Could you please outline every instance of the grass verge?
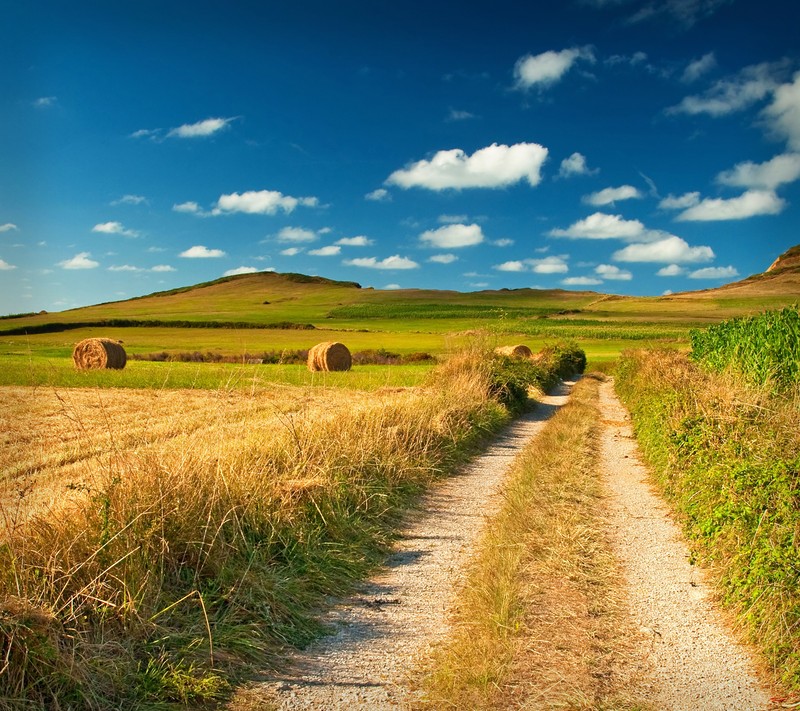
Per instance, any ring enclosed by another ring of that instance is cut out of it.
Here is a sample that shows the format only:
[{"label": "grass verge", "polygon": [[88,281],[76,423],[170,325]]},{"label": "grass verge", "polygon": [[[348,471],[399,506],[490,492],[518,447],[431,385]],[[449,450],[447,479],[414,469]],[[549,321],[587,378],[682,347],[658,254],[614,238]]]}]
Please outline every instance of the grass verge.
[{"label": "grass verge", "polygon": [[774,675],[795,693],[800,691],[800,413],[796,398],[770,396],[766,391],[748,387],[728,376],[704,372],[682,355],[671,351],[634,351],[626,354],[617,369],[616,388],[632,415],[641,450],[654,471],[662,491],[680,513],[695,559],[711,568],[726,605],[734,614],[740,630],[760,649]]},{"label": "grass verge", "polygon": [[435,654],[434,668],[426,680],[428,707],[463,709],[519,708],[624,709],[641,708],[624,693],[624,678],[614,662],[625,648],[626,626],[617,566],[609,550],[603,527],[601,482],[597,474],[598,389],[600,376],[589,375],[576,385],[569,403],[559,410],[516,462],[505,489],[503,508],[488,527],[457,603],[451,639]]}]

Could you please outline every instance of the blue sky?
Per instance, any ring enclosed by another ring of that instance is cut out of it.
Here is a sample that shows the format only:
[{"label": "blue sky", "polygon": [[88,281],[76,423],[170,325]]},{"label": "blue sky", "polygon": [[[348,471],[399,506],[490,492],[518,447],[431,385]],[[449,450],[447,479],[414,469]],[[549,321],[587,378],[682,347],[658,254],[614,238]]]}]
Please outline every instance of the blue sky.
[{"label": "blue sky", "polygon": [[563,288],[646,295],[713,287],[764,270],[780,252],[800,242],[800,7],[795,0],[569,0],[561,2],[292,2],[32,2],[1,4],[4,32],[0,59],[0,314],[59,309],[122,299],[247,271],[272,270],[316,274],[382,288]]}]

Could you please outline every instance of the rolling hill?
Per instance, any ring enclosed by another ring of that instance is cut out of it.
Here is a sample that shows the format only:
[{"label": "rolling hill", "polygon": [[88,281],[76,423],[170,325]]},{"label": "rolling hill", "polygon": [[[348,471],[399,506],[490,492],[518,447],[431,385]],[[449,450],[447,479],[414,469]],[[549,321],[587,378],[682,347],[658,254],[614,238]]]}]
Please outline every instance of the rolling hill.
[{"label": "rolling hill", "polygon": [[[272,343],[274,348],[302,348],[314,341],[344,338],[366,348],[393,348],[406,351],[428,348],[440,351],[448,334],[486,328],[510,338],[516,335],[541,339],[566,336],[594,339],[685,341],[688,329],[728,318],[783,307],[800,301],[800,244],[777,258],[765,272],[715,289],[679,293],[660,297],[629,297],[586,291],[506,289],[465,292],[413,289],[390,291],[363,288],[358,284],[299,274],[266,272],[235,276],[127,300],[53,313],[41,313],[0,319],[0,341],[10,350],[23,339],[35,350],[40,344],[68,353],[71,342],[101,330],[125,341],[135,351],[200,348],[241,351],[256,341]],[[271,336],[245,336],[252,329]],[[314,328],[316,335],[301,335]],[[236,332],[236,338],[223,332]]]}]

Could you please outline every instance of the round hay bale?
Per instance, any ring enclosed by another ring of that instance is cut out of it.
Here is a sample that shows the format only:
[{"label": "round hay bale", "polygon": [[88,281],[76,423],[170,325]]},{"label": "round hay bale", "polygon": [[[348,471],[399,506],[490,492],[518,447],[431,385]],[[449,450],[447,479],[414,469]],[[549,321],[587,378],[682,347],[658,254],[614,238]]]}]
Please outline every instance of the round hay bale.
[{"label": "round hay bale", "polygon": [[123,369],[127,361],[127,356],[125,350],[119,341],[107,338],[89,338],[81,341],[75,345],[73,352],[73,360],[76,368],[80,370],[97,369]]},{"label": "round hay bale", "polygon": [[517,345],[510,345],[496,348],[495,352],[500,355],[515,358],[532,358],[532,352],[530,348],[522,343]]},{"label": "round hay bale", "polygon": [[352,358],[349,350],[344,344],[337,342],[324,342],[316,345],[311,348],[308,353],[307,366],[310,371],[349,371],[352,365]]}]

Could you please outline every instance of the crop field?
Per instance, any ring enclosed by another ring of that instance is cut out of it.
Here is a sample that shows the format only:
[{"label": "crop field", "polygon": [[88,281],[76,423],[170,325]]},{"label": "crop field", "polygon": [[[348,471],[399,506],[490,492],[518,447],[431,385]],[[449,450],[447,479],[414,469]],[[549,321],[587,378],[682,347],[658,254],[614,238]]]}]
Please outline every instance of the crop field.
[{"label": "crop field", "polygon": [[771,386],[780,391],[786,391],[796,386],[800,381],[800,310],[795,306],[778,311],[766,312],[758,316],[730,320],[701,331],[692,331],[692,358],[707,367],[720,372],[731,368],[754,384]]},{"label": "crop field", "polygon": [[[302,645],[321,632],[314,613],[325,596],[344,592],[382,558],[398,516],[429,483],[454,469],[480,441],[497,430],[526,399],[529,385],[543,386],[585,362],[583,354],[572,348],[549,350],[543,360],[512,362],[475,349],[434,367],[419,368],[414,387],[386,384],[386,373],[413,373],[413,366],[376,369],[376,383],[362,373],[305,373],[320,379],[308,386],[248,384],[194,389],[96,387],[114,382],[3,388],[0,494],[0,651],[7,662],[0,684],[0,708],[58,704],[89,708],[128,707],[171,702],[196,705],[224,697],[232,680],[280,657],[285,645]],[[132,362],[132,370],[78,375],[139,377],[136,367],[199,367],[195,364]],[[325,387],[351,375],[346,387]]]},{"label": "crop field", "polygon": [[[773,302],[787,308],[797,296],[791,290],[779,295],[751,285],[730,295],[709,293],[644,300],[577,292],[498,291],[456,295],[443,292],[378,292],[314,277],[257,274],[76,311],[0,319],[0,663],[16,673],[2,678],[0,709],[53,700],[78,707],[172,703],[199,705],[223,698],[238,675],[279,660],[287,646],[302,645],[321,632],[314,613],[325,596],[346,591],[382,558],[399,515],[429,483],[450,472],[521,407],[529,386],[550,383],[577,347],[552,344],[576,339],[591,368],[607,369],[629,348],[659,348],[684,361],[692,344],[689,334],[730,316],[751,317]],[[312,372],[298,363],[259,363],[257,354],[298,353],[320,342],[336,340],[357,351],[433,356],[427,361],[354,366],[350,372]],[[70,356],[75,342],[99,335],[122,341],[129,358],[123,370],[76,371]],[[520,343],[549,354],[542,364],[509,362],[490,355],[496,346]],[[786,659],[785,640],[768,652],[776,659]],[[660,413],[662,393],[647,406]],[[793,612],[782,611],[783,619],[794,626]]]}]

